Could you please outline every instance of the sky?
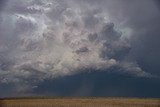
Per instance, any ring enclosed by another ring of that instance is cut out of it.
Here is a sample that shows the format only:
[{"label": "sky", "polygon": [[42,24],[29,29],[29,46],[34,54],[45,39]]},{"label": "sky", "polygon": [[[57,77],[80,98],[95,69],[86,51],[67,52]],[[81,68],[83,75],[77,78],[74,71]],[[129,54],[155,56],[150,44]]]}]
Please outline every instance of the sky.
[{"label": "sky", "polygon": [[159,73],[160,65],[160,41],[160,4],[159,0],[80,0],[0,0],[0,97],[33,96],[103,96],[126,97],[160,97],[160,71]]}]

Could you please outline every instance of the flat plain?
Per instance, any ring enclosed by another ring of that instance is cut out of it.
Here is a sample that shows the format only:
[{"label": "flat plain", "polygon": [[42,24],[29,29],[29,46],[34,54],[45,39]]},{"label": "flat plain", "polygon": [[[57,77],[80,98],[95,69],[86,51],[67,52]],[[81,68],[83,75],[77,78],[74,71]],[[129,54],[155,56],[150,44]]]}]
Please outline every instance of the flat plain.
[{"label": "flat plain", "polygon": [[160,98],[127,98],[119,97],[121,98],[115,97],[116,98],[110,97],[20,97],[16,98],[1,98],[0,101],[0,107],[160,107]]}]

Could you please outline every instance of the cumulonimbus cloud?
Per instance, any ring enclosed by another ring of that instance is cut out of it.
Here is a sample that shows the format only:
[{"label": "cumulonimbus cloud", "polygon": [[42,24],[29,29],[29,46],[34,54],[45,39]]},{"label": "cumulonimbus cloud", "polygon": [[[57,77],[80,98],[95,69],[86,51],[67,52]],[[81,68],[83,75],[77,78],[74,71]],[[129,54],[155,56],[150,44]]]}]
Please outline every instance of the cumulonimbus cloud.
[{"label": "cumulonimbus cloud", "polygon": [[26,1],[22,0],[9,0],[0,15],[0,80],[3,83],[25,81],[29,82],[34,83],[34,81],[40,81],[46,78],[54,78],[58,76],[62,76],[71,75],[76,73],[82,69],[106,70],[111,67],[118,66],[128,73],[141,76],[147,76],[149,75],[140,68],[133,62],[129,62],[125,61],[125,58],[129,52],[131,48],[130,44],[125,37],[121,31],[117,28],[115,28],[116,25],[110,19],[107,13],[97,6],[91,6],[86,3],[85,6],[87,7],[77,6],[81,4],[75,4],[75,2],[59,0],[30,0]]}]

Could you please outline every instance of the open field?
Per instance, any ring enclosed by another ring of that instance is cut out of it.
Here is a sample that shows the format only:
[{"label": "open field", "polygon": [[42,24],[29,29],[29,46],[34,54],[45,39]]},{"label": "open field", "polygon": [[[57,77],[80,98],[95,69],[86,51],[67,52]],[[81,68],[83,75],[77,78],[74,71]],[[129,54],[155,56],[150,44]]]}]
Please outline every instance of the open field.
[{"label": "open field", "polygon": [[0,107],[160,107],[160,99],[148,98],[116,98],[94,97],[59,97],[29,97],[31,98],[27,97],[29,98],[8,98],[0,99]]}]

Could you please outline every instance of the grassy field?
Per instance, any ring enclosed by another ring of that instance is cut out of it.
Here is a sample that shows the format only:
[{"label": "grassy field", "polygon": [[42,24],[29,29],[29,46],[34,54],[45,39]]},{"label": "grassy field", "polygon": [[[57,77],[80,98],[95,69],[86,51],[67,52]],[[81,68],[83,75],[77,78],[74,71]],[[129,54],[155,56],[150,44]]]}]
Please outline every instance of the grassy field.
[{"label": "grassy field", "polygon": [[160,99],[156,99],[150,98],[152,99],[146,98],[112,98],[94,97],[90,98],[84,97],[36,97],[38,98],[33,97],[27,98],[8,98],[0,99],[0,107],[160,107]]}]

